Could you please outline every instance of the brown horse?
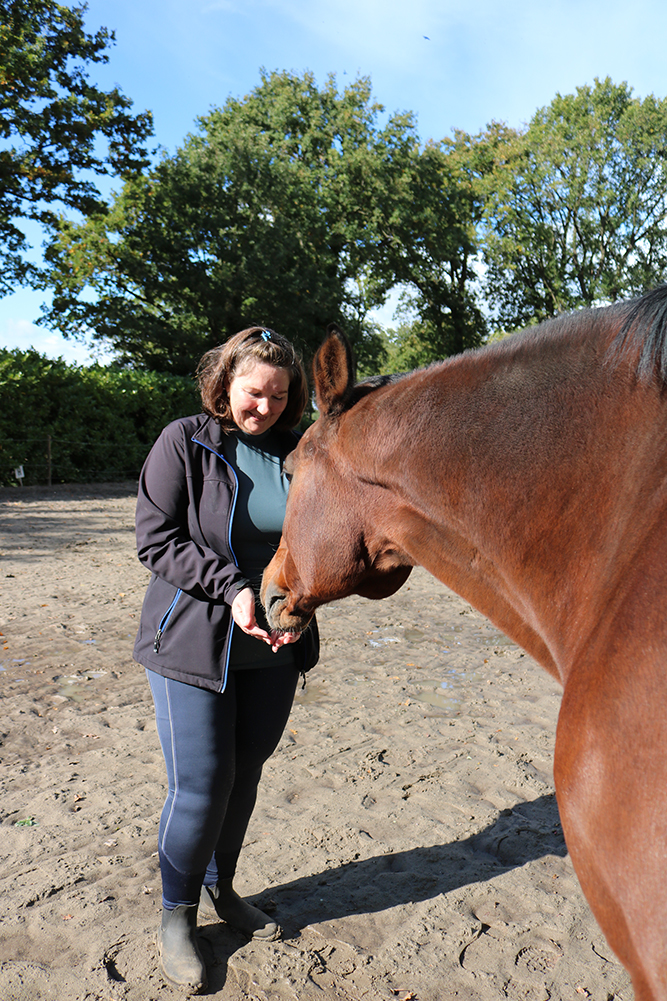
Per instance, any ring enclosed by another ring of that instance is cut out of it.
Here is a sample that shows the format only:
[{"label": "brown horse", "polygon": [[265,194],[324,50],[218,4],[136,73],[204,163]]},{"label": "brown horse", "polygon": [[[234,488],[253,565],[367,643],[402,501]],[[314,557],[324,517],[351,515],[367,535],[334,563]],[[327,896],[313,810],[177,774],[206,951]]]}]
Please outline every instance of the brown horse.
[{"label": "brown horse", "polygon": [[318,605],[354,593],[377,598],[394,593],[418,563],[468,600],[561,681],[564,691],[558,726],[554,769],[558,803],[567,844],[585,895],[612,948],[631,974],[637,1001],[667,1000],[667,285],[635,301],[559,318],[491,346],[464,354],[402,378],[354,385],[348,346],[332,327],[314,362],[318,418],[287,461],[292,479],[281,545],[264,576],[262,596],[272,628],[303,629]]}]

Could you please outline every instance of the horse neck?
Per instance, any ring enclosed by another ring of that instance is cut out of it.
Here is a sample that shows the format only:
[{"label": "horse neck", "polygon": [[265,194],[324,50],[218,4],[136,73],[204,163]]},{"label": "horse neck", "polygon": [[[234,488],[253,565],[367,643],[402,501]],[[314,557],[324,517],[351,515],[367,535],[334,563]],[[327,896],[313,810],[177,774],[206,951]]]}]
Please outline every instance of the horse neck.
[{"label": "horse neck", "polygon": [[[418,373],[367,402],[363,425],[368,475],[392,496],[392,504],[382,501],[382,529],[405,553],[471,602],[563,681],[599,616],[622,585],[625,569],[666,503],[661,486],[667,476],[666,448],[656,457],[655,422],[663,419],[655,389],[639,387],[624,369],[611,373],[602,364],[604,344],[586,342],[585,349],[519,353],[511,359],[493,352],[464,356],[442,367]],[[647,495],[647,477],[653,482]]]}]

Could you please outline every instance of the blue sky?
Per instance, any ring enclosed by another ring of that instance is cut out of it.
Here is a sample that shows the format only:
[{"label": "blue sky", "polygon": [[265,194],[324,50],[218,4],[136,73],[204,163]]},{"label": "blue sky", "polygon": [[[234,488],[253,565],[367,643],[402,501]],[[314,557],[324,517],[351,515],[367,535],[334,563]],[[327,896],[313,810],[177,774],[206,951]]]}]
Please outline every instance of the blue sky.
[{"label": "blue sky", "polygon": [[[667,4],[662,0],[520,0],[174,0],[89,0],[86,23],[90,31],[104,25],[117,33],[107,66],[94,67],[91,76],[104,89],[117,84],[134,102],[136,110],[153,110],[157,143],[171,153],[195,126],[195,119],[231,96],[243,96],[258,84],[260,66],[268,70],[311,71],[320,85],[333,72],[340,88],[359,75],[371,76],[374,97],[390,111],[415,111],[421,138],[441,139],[457,127],[474,133],[495,119],[518,127],[555,96],[609,75],[616,84],[627,80],[638,97],[667,95],[667,62],[663,56],[667,32]],[[0,301],[0,346],[33,347],[49,355],[84,363],[90,360],[89,350],[35,325],[43,294],[21,291]],[[380,319],[390,323],[391,311],[387,308]]]}]

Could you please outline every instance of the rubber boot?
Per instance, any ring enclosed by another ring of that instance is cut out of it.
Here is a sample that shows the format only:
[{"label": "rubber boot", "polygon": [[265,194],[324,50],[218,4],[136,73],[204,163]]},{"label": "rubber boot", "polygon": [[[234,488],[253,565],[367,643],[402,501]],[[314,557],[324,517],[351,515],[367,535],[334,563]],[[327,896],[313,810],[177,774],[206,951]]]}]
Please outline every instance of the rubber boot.
[{"label": "rubber boot", "polygon": [[171,910],[163,908],[161,926],[158,932],[158,945],[161,969],[164,975],[172,984],[189,989],[194,994],[204,989],[207,983],[206,968],[196,940],[197,918],[198,905],[180,905]]},{"label": "rubber boot", "polygon": [[215,911],[218,917],[251,938],[272,941],[280,937],[281,931],[279,925],[263,912],[241,898],[232,887],[232,878],[220,880],[215,886],[202,886],[200,906],[205,911]]}]

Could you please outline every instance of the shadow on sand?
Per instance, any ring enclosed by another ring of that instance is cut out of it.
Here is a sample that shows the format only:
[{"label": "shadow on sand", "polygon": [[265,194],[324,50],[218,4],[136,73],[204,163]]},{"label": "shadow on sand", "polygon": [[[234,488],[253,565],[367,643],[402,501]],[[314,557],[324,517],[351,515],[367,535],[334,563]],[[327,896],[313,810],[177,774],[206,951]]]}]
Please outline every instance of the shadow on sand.
[{"label": "shadow on sand", "polygon": [[[484,830],[464,840],[412,849],[359,860],[273,887],[251,900],[259,906],[278,913],[285,939],[297,937],[301,929],[310,924],[348,916],[369,913],[432,898],[473,883],[479,883],[548,855],[566,856],[567,851],[560,823],[555,795],[550,794],[501,812],[495,822]],[[210,982],[207,994],[215,993],[224,987],[229,959],[246,939],[223,923],[202,926]]]}]

